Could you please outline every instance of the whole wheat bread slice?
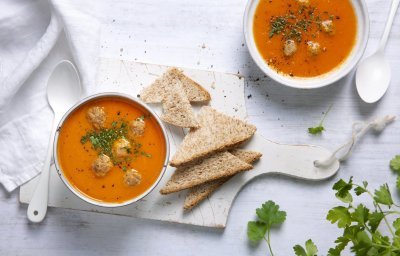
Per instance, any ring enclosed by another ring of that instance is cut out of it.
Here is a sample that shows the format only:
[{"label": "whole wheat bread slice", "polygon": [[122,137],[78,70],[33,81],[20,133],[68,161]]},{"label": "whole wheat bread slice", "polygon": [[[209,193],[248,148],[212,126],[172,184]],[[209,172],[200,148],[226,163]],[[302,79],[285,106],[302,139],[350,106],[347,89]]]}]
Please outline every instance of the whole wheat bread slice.
[{"label": "whole wheat bread slice", "polygon": [[207,90],[197,83],[188,77],[180,70],[176,68],[170,68],[159,78],[149,86],[143,89],[140,96],[143,101],[147,103],[158,103],[162,102],[166,95],[170,94],[173,87],[176,81],[180,81],[184,91],[190,103],[191,102],[208,102],[211,98],[211,97]]},{"label": "whole wheat bread slice", "polygon": [[188,167],[180,168],[176,169],[174,173],[170,179],[164,187],[160,191],[161,194],[167,194],[180,191],[186,189],[193,187],[206,182],[222,178],[231,176],[239,172],[251,169],[252,167],[251,165],[241,160],[230,153],[225,151],[225,152],[218,153],[202,161],[195,165]]},{"label": "whole wheat bread slice", "polygon": [[[230,176],[215,180],[204,183],[191,188],[186,196],[184,204],[184,209],[189,210],[197,205],[220,187],[233,176]],[[240,149],[235,149],[230,151],[232,154],[248,164],[251,164],[260,159],[262,155],[261,153],[255,151],[251,151]]]},{"label": "whole wheat bread slice", "polygon": [[214,109],[205,105],[200,112],[197,119],[201,127],[197,129],[191,129],[184,139],[177,151],[170,162],[170,165],[176,167],[180,167],[191,164],[195,161],[203,159],[209,155],[217,152],[221,152],[232,148],[249,139],[256,132],[256,127],[241,120],[218,112]]},{"label": "whole wheat bread slice", "polygon": [[163,107],[163,114],[161,115],[161,119],[166,122],[176,126],[190,128],[195,128],[199,127],[199,123],[197,121],[192,108],[188,99],[187,98],[185,93],[182,88],[181,83],[178,79],[175,85],[173,85],[173,89],[170,93],[166,95],[162,101]]},{"label": "whole wheat bread slice", "polygon": [[229,152],[243,161],[247,163],[251,164],[257,161],[262,157],[262,153],[255,151],[240,149],[231,149],[233,150],[229,150]]}]

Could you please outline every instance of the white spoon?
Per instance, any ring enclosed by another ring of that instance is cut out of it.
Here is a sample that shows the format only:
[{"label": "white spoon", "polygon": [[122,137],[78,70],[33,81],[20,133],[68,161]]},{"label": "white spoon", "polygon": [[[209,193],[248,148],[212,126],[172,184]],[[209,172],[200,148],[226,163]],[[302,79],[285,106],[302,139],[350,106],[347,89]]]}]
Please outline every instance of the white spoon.
[{"label": "white spoon", "polygon": [[28,207],[27,212],[28,219],[33,222],[41,222],[46,215],[48,203],[48,189],[49,183],[50,165],[52,157],[54,137],[59,122],[63,114],[74,104],[80,99],[82,90],[78,74],[73,64],[70,61],[64,60],[57,64],[48,81],[47,92],[47,99],[54,113],[54,118],[52,128],[46,159],[42,171],[41,176]]},{"label": "white spoon", "polygon": [[390,82],[391,78],[391,70],[390,66],[388,62],[384,56],[384,52],[393,22],[400,0],[393,0],[390,12],[382,38],[378,49],[376,53],[365,59],[361,62],[356,72],[356,86],[358,93],[362,100],[368,103],[373,103],[378,101],[386,92]]}]

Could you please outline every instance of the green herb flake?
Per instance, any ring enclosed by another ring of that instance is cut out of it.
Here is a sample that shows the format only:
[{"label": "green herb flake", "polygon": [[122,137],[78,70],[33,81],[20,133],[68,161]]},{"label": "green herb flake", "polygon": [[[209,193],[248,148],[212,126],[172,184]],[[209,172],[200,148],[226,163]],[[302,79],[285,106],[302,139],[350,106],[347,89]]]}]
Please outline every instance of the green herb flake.
[{"label": "green herb flake", "polygon": [[152,155],[143,151],[141,152],[140,153],[140,154],[148,158],[151,158],[152,156]]},{"label": "green herb flake", "polygon": [[115,141],[121,138],[126,137],[127,133],[127,125],[122,121],[118,121],[122,124],[118,128],[118,123],[112,123],[111,128],[107,129],[102,129],[98,131],[93,130],[86,133],[85,135],[81,137],[81,143],[84,144],[90,141],[94,149],[100,154],[105,154],[113,158],[112,151],[112,146]]},{"label": "green herb flake", "polygon": [[285,28],[287,23],[287,19],[284,17],[276,17],[271,23],[271,29],[270,27],[269,37],[271,38],[275,35],[277,35],[281,33]]},{"label": "green herb flake", "polygon": [[325,129],[322,125],[318,125],[320,126],[312,127],[308,128],[308,131],[309,133],[314,135],[321,134]]}]

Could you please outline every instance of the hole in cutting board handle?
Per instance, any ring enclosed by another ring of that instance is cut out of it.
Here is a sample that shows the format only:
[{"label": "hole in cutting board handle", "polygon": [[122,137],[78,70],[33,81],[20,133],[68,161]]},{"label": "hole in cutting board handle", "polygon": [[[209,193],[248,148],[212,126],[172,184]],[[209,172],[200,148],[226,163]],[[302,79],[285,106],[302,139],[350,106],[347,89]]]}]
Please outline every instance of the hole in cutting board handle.
[{"label": "hole in cutting board handle", "polygon": [[38,215],[38,211],[36,210],[34,210],[33,213],[36,217]]}]

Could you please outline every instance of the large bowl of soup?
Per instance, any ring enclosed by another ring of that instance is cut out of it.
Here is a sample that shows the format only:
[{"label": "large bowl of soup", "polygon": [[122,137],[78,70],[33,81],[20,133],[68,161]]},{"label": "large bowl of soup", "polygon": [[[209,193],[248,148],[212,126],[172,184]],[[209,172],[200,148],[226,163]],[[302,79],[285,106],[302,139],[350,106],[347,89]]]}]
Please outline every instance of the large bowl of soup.
[{"label": "large bowl of soup", "polygon": [[357,64],[363,54],[367,44],[369,31],[369,21],[367,8],[364,0],[249,0],[244,17],[244,32],[247,46],[252,57],[255,62],[265,74],[280,83],[291,87],[307,89],[322,87],[333,83],[347,75]]},{"label": "large bowl of soup", "polygon": [[72,107],[61,120],[55,136],[54,151],[55,165],[60,177],[67,187],[77,196],[87,202],[98,206],[109,207],[115,207],[127,205],[139,200],[151,192],[161,179],[167,167],[169,156],[169,148],[168,139],[165,128],[157,115],[145,104],[139,100],[128,95],[117,93],[104,93],[94,95],[84,99]]}]

